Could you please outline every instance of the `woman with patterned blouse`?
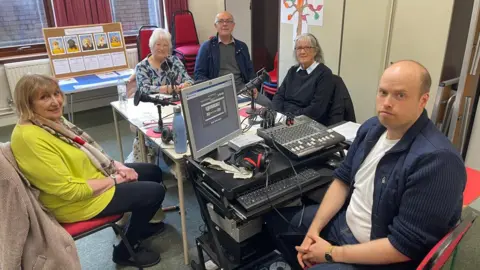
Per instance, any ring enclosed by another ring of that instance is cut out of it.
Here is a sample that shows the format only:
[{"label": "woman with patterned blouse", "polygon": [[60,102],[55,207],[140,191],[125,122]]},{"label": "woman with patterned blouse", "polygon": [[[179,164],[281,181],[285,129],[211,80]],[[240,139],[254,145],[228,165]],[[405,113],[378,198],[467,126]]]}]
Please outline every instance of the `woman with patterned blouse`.
[{"label": "woman with patterned blouse", "polygon": [[[188,74],[182,62],[176,57],[171,55],[172,49],[171,36],[169,32],[164,29],[159,28],[154,30],[149,40],[149,46],[152,52],[146,58],[137,64],[135,74],[136,72],[137,90],[148,94],[157,93],[163,93],[170,94],[174,91],[179,91],[183,88],[193,85],[193,80]],[[165,69],[169,68],[171,70],[170,74],[174,74],[173,83],[175,89],[172,90],[172,83]]]}]

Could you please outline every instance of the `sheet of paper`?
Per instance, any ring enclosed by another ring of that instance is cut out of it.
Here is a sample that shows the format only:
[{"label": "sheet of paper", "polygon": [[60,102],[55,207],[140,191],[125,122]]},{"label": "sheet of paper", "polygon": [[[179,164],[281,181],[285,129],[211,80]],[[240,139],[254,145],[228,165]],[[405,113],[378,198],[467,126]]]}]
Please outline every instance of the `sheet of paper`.
[{"label": "sheet of paper", "polygon": [[70,84],[78,83],[78,81],[77,80],[73,78],[68,78],[70,79],[61,79],[58,81],[59,85],[63,85]]},{"label": "sheet of paper", "polygon": [[127,70],[116,71],[116,73],[120,76],[125,76],[133,74],[134,70],[132,69],[125,69]]},{"label": "sheet of paper", "polygon": [[112,59],[110,54],[101,54],[97,55],[100,69],[104,68],[108,68],[113,67]]},{"label": "sheet of paper", "polygon": [[70,64],[70,68],[71,72],[78,72],[83,71],[85,70],[85,66],[84,62],[83,57],[71,57],[73,58],[68,58],[69,64]]},{"label": "sheet of paper", "polygon": [[124,52],[114,52],[116,53],[111,53],[111,55],[114,67],[115,66],[123,66],[127,65],[126,60],[126,58]]},{"label": "sheet of paper", "polygon": [[114,72],[109,72],[105,73],[97,74],[97,78],[98,77],[101,79],[115,78],[118,77],[118,74]]},{"label": "sheet of paper", "polygon": [[86,70],[92,70],[99,69],[99,64],[98,59],[96,55],[92,55],[88,56],[83,56]]},{"label": "sheet of paper", "polygon": [[335,131],[339,133],[345,137],[346,139],[346,141],[353,142],[353,141],[355,138],[358,130],[360,126],[360,124],[352,122],[347,122],[334,128],[331,128]]},{"label": "sheet of paper", "polygon": [[54,59],[56,60],[52,60],[53,67],[56,75],[62,74],[71,73],[69,63],[67,59]]}]

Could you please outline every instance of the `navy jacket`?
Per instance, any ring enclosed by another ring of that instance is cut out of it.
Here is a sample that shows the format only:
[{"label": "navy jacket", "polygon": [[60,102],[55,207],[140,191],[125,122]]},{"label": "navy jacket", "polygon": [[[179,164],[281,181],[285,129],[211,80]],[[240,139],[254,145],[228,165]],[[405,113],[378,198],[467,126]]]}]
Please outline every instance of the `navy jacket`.
[{"label": "navy jacket", "polygon": [[[395,146],[380,160],[375,172],[372,217],[371,240],[387,237],[394,247],[413,261],[402,264],[408,268],[416,266],[435,244],[454,227],[461,215],[464,188],[466,183],[466,170],[462,159],[447,138],[431,123],[425,110],[420,117]],[[344,162],[334,171],[334,176],[350,186],[350,198],[353,191],[354,177],[363,161],[386,129],[379,121],[376,116],[365,122],[360,128]]]},{"label": "navy jacket", "polygon": [[[219,77],[220,65],[220,54],[218,36],[216,36],[207,41],[202,44],[198,52],[195,64],[194,77],[195,82],[197,83],[213,79]],[[255,77],[255,74],[253,66],[247,46],[244,42],[234,39],[235,47],[236,60],[240,70],[243,81],[246,83]]]}]

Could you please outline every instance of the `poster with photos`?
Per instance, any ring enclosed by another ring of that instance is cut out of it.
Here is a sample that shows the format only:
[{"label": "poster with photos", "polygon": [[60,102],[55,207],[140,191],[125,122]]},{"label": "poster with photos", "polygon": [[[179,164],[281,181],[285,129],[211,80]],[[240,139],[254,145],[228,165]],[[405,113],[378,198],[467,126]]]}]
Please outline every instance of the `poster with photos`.
[{"label": "poster with photos", "polygon": [[81,52],[80,51],[80,48],[78,38],[76,35],[71,35],[73,36],[65,36],[64,39],[65,46],[68,54]]},{"label": "poster with photos", "polygon": [[84,34],[79,36],[81,47],[83,52],[94,51],[95,51],[94,45],[93,38],[92,34]]},{"label": "poster with photos", "polygon": [[116,31],[117,32],[110,32],[108,33],[109,43],[111,48],[119,48],[123,47],[122,39],[121,36],[120,32]]},{"label": "poster with photos", "polygon": [[47,39],[49,40],[48,41],[50,49],[52,55],[61,55],[65,54],[65,46],[63,41],[63,37],[51,37]]},{"label": "poster with photos", "polygon": [[109,49],[107,34],[105,33],[95,33],[94,36],[96,50],[105,50]]},{"label": "poster with photos", "polygon": [[126,49],[121,23],[106,23],[104,24],[97,24],[77,26],[43,28],[43,36],[50,62],[50,66],[52,73],[56,78],[61,79],[94,74],[101,74],[110,72],[130,70],[128,65]]}]

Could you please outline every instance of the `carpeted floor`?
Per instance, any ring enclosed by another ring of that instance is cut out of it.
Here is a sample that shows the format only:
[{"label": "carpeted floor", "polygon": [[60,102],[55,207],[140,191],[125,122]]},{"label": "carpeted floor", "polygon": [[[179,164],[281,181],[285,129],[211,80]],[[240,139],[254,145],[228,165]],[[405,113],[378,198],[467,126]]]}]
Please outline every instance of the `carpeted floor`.
[{"label": "carpeted floor", "polygon": [[[147,240],[144,244],[150,246],[153,250],[157,251],[161,254],[162,260],[159,264],[147,269],[167,269],[171,270],[176,269],[192,269],[184,263],[180,216],[178,212],[171,212],[166,215],[167,230],[159,236]],[[125,267],[117,267],[111,260],[113,245],[118,243],[118,239],[112,229],[106,229],[79,240],[76,243],[81,261],[82,269],[88,270],[103,269],[136,269]],[[110,107],[75,113],[75,124],[91,135],[106,151],[110,155],[116,160],[120,160],[120,154],[117,145],[115,132],[114,128],[112,111]],[[201,219],[198,204],[191,184],[185,181],[184,185],[188,239],[190,250],[190,259],[196,259],[197,255],[194,243],[196,237],[200,235],[200,230],[203,223]],[[178,205],[178,190],[176,186],[176,180],[167,176],[165,180],[168,189],[163,206]],[[125,157],[131,152],[134,134],[130,132],[128,122],[122,119],[120,126]],[[10,135],[14,126],[0,127],[0,142],[10,141]]]}]

